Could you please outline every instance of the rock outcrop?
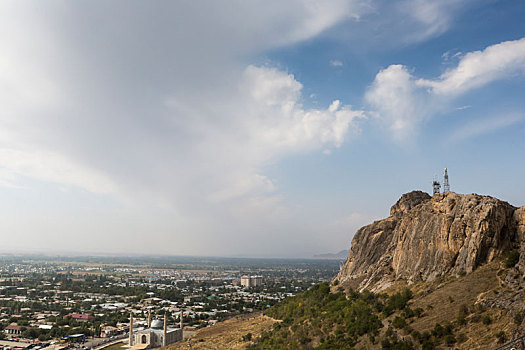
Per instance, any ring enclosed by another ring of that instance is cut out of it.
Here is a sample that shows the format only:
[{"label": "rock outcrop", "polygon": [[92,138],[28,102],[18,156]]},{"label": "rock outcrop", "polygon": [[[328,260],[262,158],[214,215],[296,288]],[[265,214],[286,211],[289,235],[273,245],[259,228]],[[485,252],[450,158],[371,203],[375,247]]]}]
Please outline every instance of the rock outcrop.
[{"label": "rock outcrop", "polygon": [[516,233],[518,238],[521,243],[520,252],[520,259],[518,265],[518,267],[522,274],[522,276],[525,275],[525,206],[522,206],[514,212],[514,221],[516,228]]},{"label": "rock outcrop", "polygon": [[[473,194],[462,195],[451,192],[430,197],[427,193],[415,191],[403,195],[396,204],[392,206],[389,217],[375,222],[358,230],[353,239],[349,255],[341,270],[334,279],[346,287],[378,291],[386,288],[399,279],[406,280],[410,283],[420,281],[429,281],[446,274],[458,275],[471,272],[481,265],[489,262],[502,255],[505,251],[519,247],[519,242],[525,242],[525,207],[517,209],[508,203],[489,196]],[[525,269],[525,245],[523,245],[520,263]]]}]

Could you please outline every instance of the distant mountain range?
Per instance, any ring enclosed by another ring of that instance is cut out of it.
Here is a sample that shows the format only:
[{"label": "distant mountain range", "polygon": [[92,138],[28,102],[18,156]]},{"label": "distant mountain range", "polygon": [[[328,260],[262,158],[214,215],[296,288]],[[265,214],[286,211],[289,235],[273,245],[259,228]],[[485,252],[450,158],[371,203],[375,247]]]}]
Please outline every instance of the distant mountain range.
[{"label": "distant mountain range", "polygon": [[346,259],[349,253],[349,250],[342,250],[336,253],[327,253],[315,255],[312,257],[315,259],[331,259],[342,260]]}]

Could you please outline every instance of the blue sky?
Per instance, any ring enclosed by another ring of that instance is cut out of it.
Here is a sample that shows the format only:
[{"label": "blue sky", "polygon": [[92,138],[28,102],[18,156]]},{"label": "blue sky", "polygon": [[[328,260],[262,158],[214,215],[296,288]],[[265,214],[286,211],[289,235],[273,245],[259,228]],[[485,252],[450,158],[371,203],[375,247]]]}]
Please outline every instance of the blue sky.
[{"label": "blue sky", "polygon": [[0,7],[0,197],[0,228],[9,238],[3,245],[3,252],[93,253],[195,255],[306,256],[348,248],[354,232],[361,226],[388,215],[390,206],[404,193],[416,189],[431,191],[431,179],[448,167],[453,192],[490,194],[518,206],[524,205],[525,141],[525,4],[518,1],[339,0],[313,1],[287,1],[276,2],[210,1],[144,3],[139,1],[73,2],[4,1]]}]

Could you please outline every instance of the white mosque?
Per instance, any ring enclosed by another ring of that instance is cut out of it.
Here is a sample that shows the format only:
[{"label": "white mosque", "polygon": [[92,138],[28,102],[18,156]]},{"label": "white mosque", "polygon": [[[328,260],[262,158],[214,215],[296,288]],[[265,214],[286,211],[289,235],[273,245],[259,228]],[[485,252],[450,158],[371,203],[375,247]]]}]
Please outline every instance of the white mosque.
[{"label": "white mosque", "polygon": [[181,324],[180,328],[168,328],[167,323],[166,314],[164,317],[164,321],[158,320],[151,320],[151,314],[148,312],[148,322],[146,328],[139,328],[133,331],[133,314],[130,315],[130,322],[129,345],[132,350],[151,349],[166,346],[175,342],[183,340],[182,318],[181,319]]}]

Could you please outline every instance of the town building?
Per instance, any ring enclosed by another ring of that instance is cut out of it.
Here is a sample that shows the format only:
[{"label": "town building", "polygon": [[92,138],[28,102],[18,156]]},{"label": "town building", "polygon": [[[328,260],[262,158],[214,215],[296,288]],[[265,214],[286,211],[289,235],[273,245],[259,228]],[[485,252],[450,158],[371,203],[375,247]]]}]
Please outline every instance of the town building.
[{"label": "town building", "polygon": [[262,285],[262,276],[252,276],[251,278],[252,286],[258,286]]},{"label": "town building", "polygon": [[250,287],[250,276],[246,275],[242,275],[244,276],[241,276],[240,280],[241,286],[246,287]]},{"label": "town building", "polygon": [[168,328],[167,325],[166,315],[164,318],[164,322],[160,320],[151,320],[150,316],[148,316],[148,327],[143,329],[137,329],[134,333],[133,331],[132,322],[130,325],[131,332],[130,339],[130,347],[138,349],[148,349],[167,346],[175,342],[182,341],[183,337],[183,332],[182,328]]},{"label": "town building", "polygon": [[262,276],[253,276],[243,275],[240,280],[241,286],[246,287],[254,287],[262,285]]},{"label": "town building", "polygon": [[4,330],[5,333],[11,335],[19,335],[22,333],[21,328],[21,327],[16,324],[9,324]]},{"label": "town building", "polygon": [[110,326],[105,326],[101,328],[100,338],[107,338],[119,334],[120,332],[119,328]]},{"label": "town building", "polygon": [[76,320],[81,322],[85,322],[91,320],[93,320],[95,317],[91,315],[74,313],[70,313],[66,315],[65,314],[64,318],[70,317]]}]

